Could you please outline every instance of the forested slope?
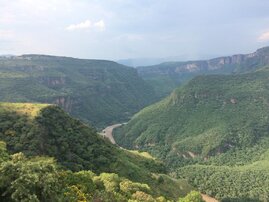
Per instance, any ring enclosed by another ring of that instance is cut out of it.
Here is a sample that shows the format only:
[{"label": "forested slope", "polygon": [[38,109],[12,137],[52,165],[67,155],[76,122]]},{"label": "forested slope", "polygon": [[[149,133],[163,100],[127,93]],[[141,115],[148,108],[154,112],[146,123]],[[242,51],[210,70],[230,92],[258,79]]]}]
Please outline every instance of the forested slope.
[{"label": "forested slope", "polygon": [[135,69],[121,65],[111,61],[99,60],[87,60],[64,57],[37,55],[24,55],[22,56],[0,57],[0,101],[5,102],[32,102],[51,103],[56,104],[79,119],[99,127],[112,123],[125,120],[140,109],[153,102],[155,98],[155,95],[152,88],[143,81],[138,75]]},{"label": "forested slope", "polygon": [[[8,200],[13,197],[17,200],[27,198],[33,192],[38,194],[38,201],[45,201],[45,199],[39,197],[55,197],[61,201],[58,197],[64,197],[63,191],[68,192],[75,202],[76,197],[86,197],[88,202],[94,197],[106,199],[100,201],[125,201],[141,197],[149,197],[147,201],[157,200],[158,196],[163,196],[168,199],[176,199],[180,196],[184,196],[193,188],[184,180],[176,180],[167,176],[165,167],[161,162],[148,156],[146,157],[138,152],[132,152],[125,150],[119,148],[97,134],[94,129],[71,117],[60,108],[56,106],[43,104],[7,103],[0,103],[0,141],[4,141],[0,143],[0,190],[2,197],[6,196]],[[19,187],[24,186],[25,194]],[[53,159],[46,157],[52,157],[57,160],[57,165]],[[55,190],[50,187],[55,185]],[[39,192],[39,188],[44,190]],[[8,151],[11,155],[7,154]]]},{"label": "forested slope", "polygon": [[264,200],[269,194],[268,186],[262,183],[268,180],[268,163],[269,133],[268,129],[269,119],[269,68],[266,67],[251,73],[236,75],[222,75],[198,76],[184,86],[177,89],[168,97],[158,103],[145,108],[134,116],[128,124],[121,128],[116,129],[114,136],[117,142],[122,146],[130,148],[136,148],[147,151],[165,161],[172,172],[176,171],[179,177],[187,177],[193,185],[222,199],[230,200],[237,196],[236,200],[243,201],[247,199],[254,200]]}]

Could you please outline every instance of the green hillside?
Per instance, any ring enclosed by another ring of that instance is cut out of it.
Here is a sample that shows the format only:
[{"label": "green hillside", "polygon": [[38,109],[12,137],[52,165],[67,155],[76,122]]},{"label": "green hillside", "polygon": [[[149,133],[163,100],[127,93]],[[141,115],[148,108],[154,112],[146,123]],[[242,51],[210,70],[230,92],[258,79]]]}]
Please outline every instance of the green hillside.
[{"label": "green hillside", "polygon": [[184,84],[188,81],[196,76],[200,75],[221,74],[232,74],[243,73],[254,70],[269,64],[269,47],[265,47],[259,49],[253,53],[247,54],[240,54],[229,56],[216,58],[208,60],[187,61],[181,62],[167,62],[156,65],[140,67],[137,68],[140,76],[155,89],[156,93],[159,97],[163,97],[171,93],[174,89],[180,85]]},{"label": "green hillside", "polygon": [[227,166],[205,165],[193,165],[182,167],[176,170],[176,175],[180,178],[187,179],[190,183],[204,193],[214,196],[222,201],[227,202],[249,202],[268,201],[269,199],[268,195],[269,191],[269,159],[268,157],[263,160],[259,160],[247,165],[235,166]]},{"label": "green hillside", "polygon": [[[137,186],[137,188],[133,187],[132,195],[123,196],[129,198],[139,190],[155,197],[163,196],[169,199],[176,199],[180,196],[184,196],[193,188],[184,180],[176,180],[167,176],[165,167],[161,162],[146,155],[121,149],[113,145],[107,140],[102,138],[94,129],[71,117],[60,108],[53,105],[42,104],[8,103],[0,103],[0,141],[5,141],[5,145],[1,143],[0,154],[0,163],[3,162],[1,169],[5,169],[0,174],[0,179],[9,181],[15,179],[11,177],[6,179],[3,173],[7,174],[9,168],[11,174],[14,165],[14,170],[19,169],[21,173],[16,175],[19,181],[24,176],[24,172],[35,175],[34,173],[42,169],[53,172],[60,180],[62,169],[69,178],[65,179],[73,182],[77,178],[78,188],[73,187],[71,191],[76,193],[80,191],[87,195],[94,193],[83,189],[83,182],[89,178],[96,179],[95,185],[91,185],[100,191],[104,188],[97,188],[104,182],[99,182],[100,180],[106,182],[108,177],[115,188],[115,193],[119,191],[121,182],[131,187],[125,189],[132,189],[131,186]],[[0,184],[0,192],[4,193],[3,189],[7,189],[7,183]],[[53,157],[57,160],[58,166],[53,161],[41,156]],[[4,148],[6,144],[9,154],[14,154],[12,158],[7,156]],[[10,186],[8,193],[13,192]],[[109,188],[105,188],[106,192],[110,192]],[[112,193],[106,193],[108,198]],[[145,183],[148,185],[140,185],[139,183]],[[18,154],[21,151],[24,155]],[[128,179],[134,182],[125,181]],[[113,174],[103,174],[105,173],[115,173]],[[91,174],[92,171],[97,174]],[[58,184],[59,182],[50,182]],[[131,185],[135,182],[138,184]],[[31,169],[26,171],[25,169]],[[87,197],[93,197],[92,195]]]},{"label": "green hillside", "polygon": [[[177,89],[168,97],[158,103],[145,108],[134,116],[128,124],[116,130],[114,135],[117,143],[124,147],[144,150],[163,160],[171,168],[171,172],[178,171],[178,177],[187,177],[192,184],[204,191],[223,199],[235,197],[240,191],[239,199],[244,202],[243,197],[253,200],[257,198],[261,200],[269,193],[268,187],[260,184],[268,177],[268,158],[264,157],[269,147],[269,136],[268,131],[269,115],[269,68],[264,68],[256,72],[237,75],[221,75],[199,76],[189,82],[184,86]],[[249,182],[253,189],[248,188],[244,189],[244,181]],[[251,183],[253,176],[257,179],[257,183]],[[235,182],[233,178],[240,177],[244,178]],[[250,169],[251,165],[256,166],[257,169]],[[214,180],[220,180],[216,184]]]},{"label": "green hillside", "polygon": [[0,58],[0,101],[5,102],[32,102],[51,103],[56,104],[74,116],[84,121],[93,124],[98,127],[103,127],[104,125],[125,120],[140,109],[149,104],[153,101],[155,96],[152,88],[143,81],[138,75],[135,69],[121,65],[111,61],[99,60],[86,60],[63,57],[36,55],[25,55],[17,57]]},{"label": "green hillside", "polygon": [[[85,170],[77,172],[73,172],[68,170],[64,170],[58,166],[54,159],[47,157],[37,157],[28,158],[22,153],[18,153],[11,155],[8,154],[4,143],[0,141],[0,200],[8,202],[32,201],[41,202],[51,201],[60,202],[64,201],[73,202],[83,201],[84,202],[90,201],[115,202],[119,201],[124,202],[134,201],[157,202],[170,202],[182,195],[183,188],[184,190],[184,196],[191,188],[186,182],[181,180],[169,179],[166,175],[162,175],[158,180],[152,179],[158,187],[150,186],[148,184],[132,181],[115,173],[103,173],[97,174],[89,170]],[[202,202],[201,195],[197,192],[191,191],[183,200],[191,198],[198,202]],[[170,195],[174,191],[174,195]]]}]

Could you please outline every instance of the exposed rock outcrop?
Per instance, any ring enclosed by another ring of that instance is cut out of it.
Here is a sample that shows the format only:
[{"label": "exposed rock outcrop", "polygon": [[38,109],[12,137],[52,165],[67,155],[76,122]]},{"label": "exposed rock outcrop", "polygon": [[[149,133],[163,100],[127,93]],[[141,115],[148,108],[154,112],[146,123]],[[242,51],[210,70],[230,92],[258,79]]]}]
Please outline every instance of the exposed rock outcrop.
[{"label": "exposed rock outcrop", "polygon": [[74,104],[74,101],[69,97],[59,97],[55,99],[53,103],[59,106],[65,110],[65,111],[70,112],[71,112],[73,104]]},{"label": "exposed rock outcrop", "polygon": [[[183,62],[170,62],[152,66],[146,67],[139,67],[137,68],[140,75],[144,76],[153,75],[180,75],[184,73],[196,73],[225,70],[225,71],[229,72],[246,71],[261,65],[269,65],[269,47],[265,47],[257,50],[256,52],[248,54],[237,54],[232,56],[222,57],[212,59],[208,60],[193,61]],[[242,66],[240,70],[237,70],[238,66]]]}]

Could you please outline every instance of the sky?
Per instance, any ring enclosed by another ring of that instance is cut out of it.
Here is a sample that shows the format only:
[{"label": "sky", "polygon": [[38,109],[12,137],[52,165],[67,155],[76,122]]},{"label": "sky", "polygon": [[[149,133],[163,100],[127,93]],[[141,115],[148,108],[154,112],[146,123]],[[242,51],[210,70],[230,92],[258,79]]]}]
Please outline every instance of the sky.
[{"label": "sky", "polygon": [[177,57],[183,60],[208,58],[218,56],[253,52],[258,48],[269,45],[269,0],[264,0],[0,0],[0,54],[44,54],[94,59],[105,59],[114,60],[130,58],[166,58]]}]

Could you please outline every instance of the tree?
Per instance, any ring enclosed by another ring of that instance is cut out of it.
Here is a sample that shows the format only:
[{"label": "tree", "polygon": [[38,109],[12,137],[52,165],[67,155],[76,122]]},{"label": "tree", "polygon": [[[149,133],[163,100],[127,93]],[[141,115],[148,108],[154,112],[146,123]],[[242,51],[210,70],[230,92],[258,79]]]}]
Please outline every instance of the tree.
[{"label": "tree", "polygon": [[59,176],[55,162],[52,158],[37,157],[32,159],[27,159],[22,153],[18,153],[11,156],[11,160],[5,162],[1,164],[0,169],[0,190],[4,193],[0,194],[5,198],[10,198],[14,201],[20,201],[24,202],[29,201],[57,201],[61,190],[61,184],[59,181]]},{"label": "tree", "polygon": [[183,198],[179,198],[178,202],[204,202],[200,193],[196,191],[191,191],[187,196]]}]

